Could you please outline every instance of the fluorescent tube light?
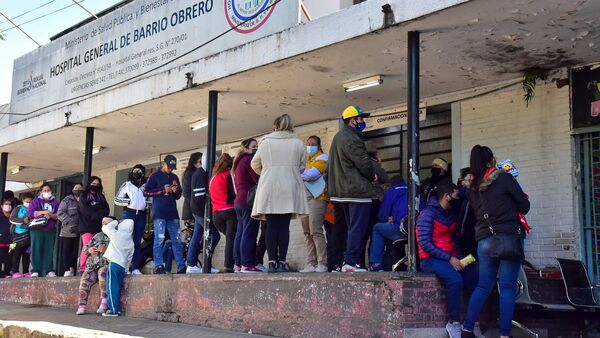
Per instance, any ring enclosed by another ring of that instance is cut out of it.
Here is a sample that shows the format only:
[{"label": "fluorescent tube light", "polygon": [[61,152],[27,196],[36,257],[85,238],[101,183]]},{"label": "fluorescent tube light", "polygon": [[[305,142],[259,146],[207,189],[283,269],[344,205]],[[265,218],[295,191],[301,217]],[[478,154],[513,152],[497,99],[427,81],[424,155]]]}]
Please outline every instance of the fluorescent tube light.
[{"label": "fluorescent tube light", "polygon": [[208,126],[208,119],[203,119],[189,125],[192,131],[196,131],[203,128]]},{"label": "fluorescent tube light", "polygon": [[343,87],[346,92],[350,92],[359,90],[379,85],[383,83],[383,76],[381,75],[376,75],[370,77],[350,82],[343,84]]},{"label": "fluorescent tube light", "polygon": [[11,174],[14,175],[18,174],[23,168],[22,166],[18,166],[11,169]]}]

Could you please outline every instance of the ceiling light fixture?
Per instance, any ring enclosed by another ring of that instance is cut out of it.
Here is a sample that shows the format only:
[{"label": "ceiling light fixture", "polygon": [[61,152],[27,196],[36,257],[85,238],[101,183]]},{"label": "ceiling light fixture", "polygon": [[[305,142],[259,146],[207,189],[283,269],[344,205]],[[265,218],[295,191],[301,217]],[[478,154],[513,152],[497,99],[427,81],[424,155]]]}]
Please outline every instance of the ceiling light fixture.
[{"label": "ceiling light fixture", "polygon": [[11,174],[14,175],[18,174],[23,168],[22,166],[18,166],[11,169]]},{"label": "ceiling light fixture", "polygon": [[206,118],[190,124],[189,126],[193,132],[203,128],[208,126],[208,119]]},{"label": "ceiling light fixture", "polygon": [[345,92],[350,92],[359,90],[383,84],[383,75],[376,75],[370,77],[350,82],[342,84]]}]

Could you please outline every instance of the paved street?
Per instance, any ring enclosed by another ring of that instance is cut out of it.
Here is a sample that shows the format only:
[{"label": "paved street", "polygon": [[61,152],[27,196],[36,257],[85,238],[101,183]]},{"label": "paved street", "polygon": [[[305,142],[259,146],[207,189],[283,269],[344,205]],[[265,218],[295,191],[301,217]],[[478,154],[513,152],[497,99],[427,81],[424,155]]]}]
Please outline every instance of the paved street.
[{"label": "paved street", "polygon": [[[78,316],[71,311],[65,309],[40,306],[31,306],[4,302],[0,302],[0,321],[41,322],[47,322],[64,325],[62,334],[81,331],[85,329],[104,331],[105,335],[97,334],[93,336],[113,336],[117,334],[139,337],[196,337],[219,338],[246,337],[260,337],[260,336],[243,333],[218,330],[189,325],[156,321],[126,317],[112,318],[106,318],[93,314]],[[37,327],[50,328],[50,325],[43,324]]]}]

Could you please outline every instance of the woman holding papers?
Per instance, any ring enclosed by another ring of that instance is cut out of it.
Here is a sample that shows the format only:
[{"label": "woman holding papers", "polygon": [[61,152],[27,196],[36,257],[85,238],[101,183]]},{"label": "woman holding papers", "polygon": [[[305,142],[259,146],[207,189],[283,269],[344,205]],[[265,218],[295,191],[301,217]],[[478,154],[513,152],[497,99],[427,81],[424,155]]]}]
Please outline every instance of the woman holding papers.
[{"label": "woman holding papers", "polygon": [[327,272],[327,253],[326,242],[323,229],[324,216],[329,199],[326,189],[326,183],[323,177],[327,167],[328,155],[323,152],[321,145],[321,139],[317,136],[310,136],[307,140],[307,145],[306,149],[307,157],[307,161],[306,168],[301,176],[305,183],[306,192],[309,210],[309,215],[301,218],[302,226],[305,238],[305,245],[307,253],[307,266],[299,272]]}]

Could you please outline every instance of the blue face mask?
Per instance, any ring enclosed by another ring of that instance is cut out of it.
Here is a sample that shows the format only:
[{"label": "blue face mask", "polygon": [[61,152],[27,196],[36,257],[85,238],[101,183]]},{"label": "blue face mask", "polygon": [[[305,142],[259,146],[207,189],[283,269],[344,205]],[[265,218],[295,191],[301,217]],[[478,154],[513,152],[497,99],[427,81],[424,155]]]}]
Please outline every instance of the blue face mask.
[{"label": "blue face mask", "polygon": [[362,132],[366,127],[366,122],[362,121],[364,122],[358,123],[357,122],[356,129],[360,132]]},{"label": "blue face mask", "polygon": [[315,155],[318,151],[318,147],[316,146],[307,146],[306,149],[307,154],[311,156]]}]

